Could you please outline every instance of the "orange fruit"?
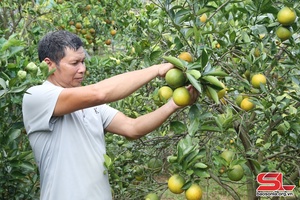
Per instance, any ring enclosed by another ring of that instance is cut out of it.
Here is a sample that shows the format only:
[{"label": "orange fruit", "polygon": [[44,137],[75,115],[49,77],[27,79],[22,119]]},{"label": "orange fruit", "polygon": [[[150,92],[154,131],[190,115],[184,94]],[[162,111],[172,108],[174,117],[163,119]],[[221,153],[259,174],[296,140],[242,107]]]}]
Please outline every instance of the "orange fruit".
[{"label": "orange fruit", "polygon": [[173,93],[173,91],[170,87],[166,86],[162,86],[158,91],[158,95],[160,100],[163,102],[167,100],[172,97]]},{"label": "orange fruit", "polygon": [[113,29],[113,30],[110,31],[110,34],[113,36],[115,36],[117,32],[117,31]]},{"label": "orange fruit", "polygon": [[155,193],[150,193],[146,195],[145,200],[159,200],[159,196]]},{"label": "orange fruit", "polygon": [[230,163],[233,159],[235,154],[233,154],[235,153],[229,150],[226,150],[221,153],[221,157],[225,159],[227,162],[228,163]]},{"label": "orange fruit", "polygon": [[168,85],[173,88],[177,88],[183,86],[186,82],[186,77],[184,73],[180,70],[176,68],[173,68],[169,70],[166,74],[165,79]]},{"label": "orange fruit", "polygon": [[291,31],[287,28],[285,27],[280,26],[276,31],[276,33],[277,37],[283,41],[284,41],[290,38],[292,35]]},{"label": "orange fruit", "polygon": [[204,14],[202,14],[199,18],[202,23],[205,23],[207,20],[207,16],[204,12]]},{"label": "orange fruit", "polygon": [[76,29],[81,29],[82,28],[82,24],[79,22],[78,21],[75,25]]},{"label": "orange fruit", "polygon": [[151,158],[148,163],[148,165],[147,163],[149,169],[154,170],[152,171],[157,172],[160,171],[162,169],[163,163],[161,159],[155,158]]},{"label": "orange fruit", "polygon": [[287,7],[284,7],[278,12],[277,17],[278,22],[285,26],[291,25],[291,24],[295,22],[296,16],[296,15],[295,11],[291,8]]},{"label": "orange fruit", "polygon": [[244,170],[241,165],[234,165],[227,173],[229,179],[233,181],[238,181],[242,179],[244,175]]},{"label": "orange fruit", "polygon": [[173,101],[174,101],[176,105],[181,106],[185,106],[189,105],[191,100],[191,96],[188,90],[184,87],[180,87],[176,89],[175,89],[173,93]]},{"label": "orange fruit", "polygon": [[109,39],[108,38],[105,42],[106,45],[110,45],[111,44],[111,40]]},{"label": "orange fruit", "polygon": [[95,32],[96,32],[94,28],[90,28],[89,31],[91,34],[95,34]]},{"label": "orange fruit", "polygon": [[178,58],[179,58],[187,62],[192,62],[193,60],[193,59],[192,55],[188,52],[183,52],[179,54]]},{"label": "orange fruit", "polygon": [[197,184],[194,183],[186,190],[185,195],[187,200],[201,200],[202,198],[202,191],[201,187]]},{"label": "orange fruit", "polygon": [[183,177],[178,174],[175,174],[171,176],[168,180],[168,187],[171,192],[175,194],[179,194],[183,192],[184,190],[182,188],[185,183],[185,181]]},{"label": "orange fruit", "polygon": [[266,77],[262,74],[256,74],[252,76],[251,83],[254,88],[260,88],[260,84],[264,84],[265,86],[267,79],[266,81]]},{"label": "orange fruit", "polygon": [[254,108],[255,107],[255,103],[254,105],[250,100],[249,102],[249,98],[244,98],[241,102],[240,106],[241,108],[242,109],[246,111],[248,111]]}]

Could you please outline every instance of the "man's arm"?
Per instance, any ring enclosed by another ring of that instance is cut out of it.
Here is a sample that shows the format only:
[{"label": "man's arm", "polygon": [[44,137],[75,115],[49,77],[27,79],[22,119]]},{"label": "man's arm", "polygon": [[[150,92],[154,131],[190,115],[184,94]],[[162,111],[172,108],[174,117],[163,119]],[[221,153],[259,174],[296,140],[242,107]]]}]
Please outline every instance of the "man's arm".
[{"label": "man's arm", "polygon": [[[106,131],[127,137],[128,138],[137,139],[151,132],[160,126],[166,121],[169,116],[181,107],[177,106],[172,99],[156,110],[147,114],[141,116],[137,118],[131,118],[126,116],[120,112],[114,117],[112,121],[106,129]],[[189,86],[188,88],[191,95],[191,100],[190,104],[193,104],[197,99],[199,95],[198,91],[194,87]]]},{"label": "man's arm", "polygon": [[106,131],[127,137],[133,139],[137,139],[149,133],[157,128],[163,124],[171,114],[175,112],[179,107],[172,101],[170,101],[156,110],[147,114],[146,114],[134,119],[134,118],[127,117],[127,116],[120,112],[115,116],[109,125],[106,129]]},{"label": "man's arm", "polygon": [[158,76],[164,76],[169,69],[173,68],[173,65],[169,63],[164,64],[156,65],[143,69],[125,73],[123,74],[117,75],[94,84],[86,86],[73,88],[65,88],[61,93],[58,98],[53,115],[55,116],[59,116],[73,112],[78,110],[119,100],[128,96],[141,87],[153,79]]}]

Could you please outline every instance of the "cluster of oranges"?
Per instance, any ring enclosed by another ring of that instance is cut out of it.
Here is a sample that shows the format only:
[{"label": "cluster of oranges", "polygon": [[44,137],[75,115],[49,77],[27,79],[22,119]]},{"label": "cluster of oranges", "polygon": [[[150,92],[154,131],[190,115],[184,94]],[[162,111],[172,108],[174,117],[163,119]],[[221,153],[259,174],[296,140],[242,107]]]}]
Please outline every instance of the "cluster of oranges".
[{"label": "cluster of oranges", "polygon": [[226,167],[222,168],[220,171],[221,174],[225,172],[225,170],[226,170],[228,178],[232,181],[237,181],[241,180],[244,176],[244,171],[243,167],[239,164],[236,164],[232,165],[232,160],[233,162],[235,153],[229,150],[226,150],[222,152],[220,156],[227,162]]},{"label": "cluster of oranges", "polygon": [[[184,192],[183,186],[185,185],[185,180],[182,176],[178,174],[173,174],[168,180],[168,187],[171,192],[175,194],[180,194]],[[200,186],[196,183],[192,183],[185,192],[185,196],[187,200],[201,200],[202,198],[202,190]]]},{"label": "cluster of oranges", "polygon": [[281,41],[284,41],[288,39],[292,36],[291,28],[290,25],[291,25],[295,22],[296,18],[297,17],[295,12],[292,8],[288,7],[284,7],[278,12],[277,17],[277,19],[280,24],[280,25],[276,31],[276,34],[279,39],[281,39]]},{"label": "cluster of oranges", "polygon": [[[252,110],[255,106],[255,105],[249,96],[250,95],[243,94],[241,94],[237,96],[236,101],[237,105],[240,106],[241,109],[247,111]],[[266,76],[260,73],[253,75],[251,79],[251,84],[254,90],[259,90],[261,86],[262,85],[266,85],[267,81]]]},{"label": "cluster of oranges", "polygon": [[[165,78],[167,85],[163,86],[158,90],[158,94],[160,101],[164,102],[171,98],[172,97],[177,106],[186,106],[190,104],[191,98],[190,94],[188,90],[185,86],[187,82],[187,78],[185,73],[180,69],[176,68],[171,68],[166,74]],[[187,62],[192,62],[193,58],[191,54],[187,52],[182,52],[178,57],[178,58]]]}]

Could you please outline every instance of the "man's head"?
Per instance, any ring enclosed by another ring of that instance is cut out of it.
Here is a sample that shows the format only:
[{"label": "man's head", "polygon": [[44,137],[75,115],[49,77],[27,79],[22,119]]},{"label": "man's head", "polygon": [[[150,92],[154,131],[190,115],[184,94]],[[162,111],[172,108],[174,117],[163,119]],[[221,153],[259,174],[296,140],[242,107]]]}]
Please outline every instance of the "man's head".
[{"label": "man's head", "polygon": [[67,31],[57,31],[49,33],[42,38],[39,44],[38,51],[40,61],[44,61],[48,64],[49,70],[56,70],[46,79],[54,84],[61,86],[65,88],[75,87],[80,86],[83,80],[86,69],[85,62],[86,53],[83,47],[83,44],[81,40],[78,36]]},{"label": "man's head", "polygon": [[75,51],[77,51],[81,46],[82,48],[83,44],[80,38],[76,35],[67,31],[60,30],[58,31],[50,32],[43,37],[39,43],[38,47],[38,51],[39,59],[42,62],[45,58],[49,58],[51,61],[56,63],[56,65],[59,65],[60,60],[65,56],[65,52],[66,48],[69,48]]}]

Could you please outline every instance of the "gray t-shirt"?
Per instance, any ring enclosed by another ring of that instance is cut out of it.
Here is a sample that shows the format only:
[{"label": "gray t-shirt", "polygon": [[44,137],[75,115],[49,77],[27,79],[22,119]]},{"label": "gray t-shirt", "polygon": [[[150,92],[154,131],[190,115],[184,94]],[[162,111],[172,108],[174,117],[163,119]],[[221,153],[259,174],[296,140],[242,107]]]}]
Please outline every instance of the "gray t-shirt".
[{"label": "gray t-shirt", "polygon": [[108,200],[112,199],[110,186],[107,173],[105,173],[104,160],[103,156],[106,152],[104,130],[109,124],[118,111],[106,105],[102,105],[81,110],[59,117],[51,117],[59,95],[63,88],[54,85],[47,80],[43,85],[31,87],[23,97],[23,117],[24,123],[34,155],[40,171],[41,191],[41,200]]}]

